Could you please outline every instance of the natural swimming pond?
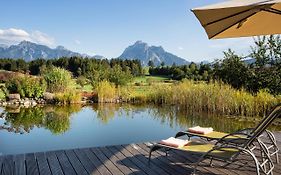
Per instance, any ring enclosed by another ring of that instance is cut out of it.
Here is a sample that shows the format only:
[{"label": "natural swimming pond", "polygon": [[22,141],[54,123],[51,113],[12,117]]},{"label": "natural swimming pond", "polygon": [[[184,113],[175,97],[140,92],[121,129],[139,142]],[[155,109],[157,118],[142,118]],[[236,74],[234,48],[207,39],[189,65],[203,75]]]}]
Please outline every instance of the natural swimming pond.
[{"label": "natural swimming pond", "polygon": [[[194,114],[192,115],[180,110],[174,106],[156,106],[146,105],[142,106],[113,104],[97,104],[92,106],[69,106],[65,107],[53,106],[38,107],[32,108],[8,109],[2,109],[2,114],[0,117],[0,154],[12,154],[56,150],[75,148],[90,147],[143,142],[160,140],[175,135],[177,131],[184,130],[189,127],[198,125],[203,126],[212,126],[215,130],[230,132],[242,128],[255,125],[255,123],[235,120],[225,117],[218,117],[201,114]],[[276,127],[272,129],[281,130],[281,128]]]}]

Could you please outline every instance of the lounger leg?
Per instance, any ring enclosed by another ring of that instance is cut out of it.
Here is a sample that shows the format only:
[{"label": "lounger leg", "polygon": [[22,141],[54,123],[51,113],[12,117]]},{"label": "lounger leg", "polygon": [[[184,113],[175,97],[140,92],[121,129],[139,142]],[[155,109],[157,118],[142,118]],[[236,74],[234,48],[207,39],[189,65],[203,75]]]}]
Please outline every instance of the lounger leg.
[{"label": "lounger leg", "polygon": [[155,146],[152,146],[149,153],[149,157],[148,161],[150,164],[151,156],[152,152],[157,150],[161,148],[161,147],[157,145],[153,145]]},{"label": "lounger leg", "polygon": [[253,159],[255,163],[256,171],[257,175],[260,175],[260,170],[259,166],[260,166],[258,161],[253,153],[247,150],[242,151],[246,154],[249,154]]},{"label": "lounger leg", "polygon": [[175,135],[175,138],[185,135],[186,135],[186,133],[181,131],[179,132]]},{"label": "lounger leg", "polygon": [[211,157],[210,162],[210,167],[213,167],[213,159]]}]

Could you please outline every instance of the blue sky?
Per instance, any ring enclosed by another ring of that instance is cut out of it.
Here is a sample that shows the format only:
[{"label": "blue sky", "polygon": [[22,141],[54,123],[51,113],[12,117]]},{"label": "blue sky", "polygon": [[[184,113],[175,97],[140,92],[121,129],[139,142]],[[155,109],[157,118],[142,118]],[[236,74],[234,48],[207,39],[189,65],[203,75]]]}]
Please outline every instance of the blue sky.
[{"label": "blue sky", "polygon": [[132,44],[138,40],[142,40],[150,45],[163,46],[165,50],[191,61],[213,60],[222,57],[222,52],[230,47],[239,53],[248,54],[249,46],[253,40],[252,38],[209,40],[203,29],[190,9],[222,1],[223,0],[78,0],[50,0],[46,1],[36,0],[29,0],[23,1],[17,0],[1,1],[0,12],[1,10],[2,18],[0,25],[0,43],[11,44],[15,44],[22,40],[29,40],[37,43],[44,44],[54,47],[58,45],[62,45],[71,50],[92,55],[98,54],[109,58],[118,57],[127,46]]}]

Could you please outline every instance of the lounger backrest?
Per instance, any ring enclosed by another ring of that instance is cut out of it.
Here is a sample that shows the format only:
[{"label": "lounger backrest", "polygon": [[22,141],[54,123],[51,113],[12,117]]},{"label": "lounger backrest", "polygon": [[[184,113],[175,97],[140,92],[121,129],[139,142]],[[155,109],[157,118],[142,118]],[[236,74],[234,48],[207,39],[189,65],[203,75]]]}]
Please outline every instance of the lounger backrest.
[{"label": "lounger backrest", "polygon": [[250,133],[250,135],[252,135],[263,126],[264,126],[264,124],[268,122],[269,119],[270,121],[271,115],[270,115],[275,109],[279,106],[276,107],[272,110],[270,111],[269,115],[268,115],[264,117],[263,118],[259,123]]},{"label": "lounger backrest", "polygon": [[251,135],[253,135],[250,138],[246,143],[245,141],[245,146],[249,146],[250,145],[254,142],[256,138],[260,136],[268,127],[275,119],[281,116],[281,105],[279,105],[275,107],[270,113],[267,117],[265,117],[253,131]]}]

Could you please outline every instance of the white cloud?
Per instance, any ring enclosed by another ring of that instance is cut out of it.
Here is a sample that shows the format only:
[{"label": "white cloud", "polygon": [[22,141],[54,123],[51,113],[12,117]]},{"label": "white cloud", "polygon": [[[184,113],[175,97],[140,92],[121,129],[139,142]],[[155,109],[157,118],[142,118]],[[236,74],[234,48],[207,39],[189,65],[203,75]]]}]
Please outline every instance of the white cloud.
[{"label": "white cloud", "polygon": [[223,49],[234,48],[239,49],[243,49],[247,47],[248,47],[253,44],[253,40],[254,41],[252,37],[246,37],[244,38],[237,38],[225,39],[213,40],[209,40],[209,46],[210,48]]},{"label": "white cloud", "polygon": [[24,40],[33,42],[39,44],[41,44],[49,46],[54,46],[55,40],[55,39],[42,32],[35,30],[37,31],[28,32],[22,29],[8,28],[10,29],[0,29],[0,43],[3,44],[11,45],[12,44],[16,44]]},{"label": "white cloud", "polygon": [[53,37],[51,37],[44,33],[39,31],[35,31],[31,33],[31,41],[36,42],[34,43],[42,44],[50,46],[54,46],[55,40]]},{"label": "white cloud", "polygon": [[184,48],[180,46],[179,45],[178,50],[184,50]]},{"label": "white cloud", "polygon": [[80,40],[76,40],[78,39],[74,40],[75,44],[80,45],[81,44]]}]

